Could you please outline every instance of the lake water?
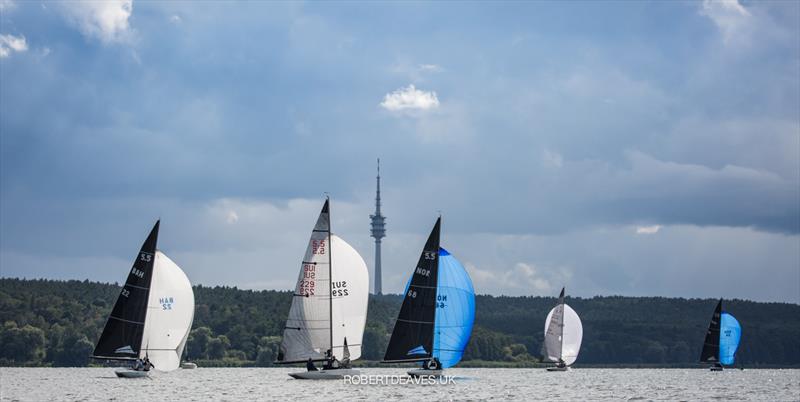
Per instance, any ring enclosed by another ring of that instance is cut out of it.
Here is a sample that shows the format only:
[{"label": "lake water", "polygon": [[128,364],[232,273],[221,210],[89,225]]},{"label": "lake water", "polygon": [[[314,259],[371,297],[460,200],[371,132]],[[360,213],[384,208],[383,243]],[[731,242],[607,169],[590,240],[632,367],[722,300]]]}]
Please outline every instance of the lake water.
[{"label": "lake water", "polygon": [[[800,370],[727,370],[723,372],[711,372],[705,369],[575,369],[571,371],[550,373],[542,369],[450,369],[447,374],[454,376],[452,384],[423,384],[355,385],[341,380],[313,381],[294,380],[287,376],[288,372],[301,370],[289,368],[203,368],[154,374],[148,379],[121,379],[116,377],[113,368],[0,368],[0,400],[8,401],[76,400],[153,401],[176,400],[197,401],[280,400],[327,401],[343,399],[378,400],[478,400],[485,399],[508,400],[715,400],[800,401]],[[405,371],[398,368],[364,368],[361,373],[375,376],[372,380],[397,381]]]}]

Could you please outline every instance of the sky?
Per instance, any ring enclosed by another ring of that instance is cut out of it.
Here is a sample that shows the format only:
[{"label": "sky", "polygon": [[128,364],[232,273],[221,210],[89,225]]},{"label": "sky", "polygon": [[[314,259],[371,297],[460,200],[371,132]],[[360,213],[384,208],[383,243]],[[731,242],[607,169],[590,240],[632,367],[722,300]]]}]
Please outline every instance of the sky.
[{"label": "sky", "polygon": [[443,215],[442,244],[465,265],[479,294],[556,296],[563,285],[572,296],[606,295],[729,298],[800,303],[800,3],[788,1],[593,2],[143,2],[138,0],[53,2],[0,0],[0,276],[122,282],[153,222],[162,219],[159,247],[182,267],[194,284],[235,286],[248,289],[293,289],[309,236],[327,192],[331,196],[332,230],[354,246],[372,269],[374,252],[368,221],[374,208],[376,158],[381,158],[383,212],[387,219],[387,236],[383,243],[383,292],[401,292],[438,214]]}]

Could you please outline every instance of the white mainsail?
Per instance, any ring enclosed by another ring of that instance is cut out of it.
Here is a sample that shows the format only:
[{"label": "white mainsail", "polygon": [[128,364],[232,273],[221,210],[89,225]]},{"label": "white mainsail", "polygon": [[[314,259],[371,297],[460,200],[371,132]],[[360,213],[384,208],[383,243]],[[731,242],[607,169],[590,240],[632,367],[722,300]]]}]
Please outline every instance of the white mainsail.
[{"label": "white mainsail", "polygon": [[551,361],[557,362],[561,360],[567,365],[571,365],[576,361],[580,348],[582,340],[583,330],[581,321],[576,312],[568,305],[563,302],[563,289],[558,303],[549,313],[545,321],[545,329],[544,354],[547,359]]},{"label": "white mainsail", "polygon": [[182,353],[192,325],[194,313],[195,302],[191,283],[183,271],[161,251],[156,251],[154,265],[141,348],[140,358],[148,357],[158,371],[170,371],[179,368]]},{"label": "white mainsail", "polygon": [[366,318],[369,286],[368,271],[364,261],[355,249],[342,239],[330,233],[328,203],[326,202],[314,228],[302,263],[282,340],[278,362],[300,362],[308,359],[321,360],[325,359],[328,350],[332,350],[332,357],[342,358],[344,341],[346,337],[351,361],[361,356],[361,344]]}]

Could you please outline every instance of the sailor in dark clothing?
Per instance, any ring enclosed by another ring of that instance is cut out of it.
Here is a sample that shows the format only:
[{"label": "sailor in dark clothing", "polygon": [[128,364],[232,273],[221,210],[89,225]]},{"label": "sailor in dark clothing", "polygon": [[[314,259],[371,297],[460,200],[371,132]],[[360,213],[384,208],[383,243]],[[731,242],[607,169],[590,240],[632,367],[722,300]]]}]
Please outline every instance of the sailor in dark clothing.
[{"label": "sailor in dark clothing", "polygon": [[314,364],[314,363],[311,357],[307,361],[307,369],[309,372],[314,371],[318,371],[318,370]]},{"label": "sailor in dark clothing", "polygon": [[152,368],[156,368],[155,367],[150,361],[148,357],[147,356],[144,358],[143,365],[143,369],[144,371],[148,371]]}]

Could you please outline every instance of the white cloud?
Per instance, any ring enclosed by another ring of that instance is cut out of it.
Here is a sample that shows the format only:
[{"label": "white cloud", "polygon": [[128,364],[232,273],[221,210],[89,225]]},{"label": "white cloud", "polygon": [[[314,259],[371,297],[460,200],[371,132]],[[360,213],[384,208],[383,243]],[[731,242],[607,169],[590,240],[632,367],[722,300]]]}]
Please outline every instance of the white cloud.
[{"label": "white cloud", "polygon": [[28,50],[28,46],[25,37],[23,36],[16,37],[12,35],[8,34],[9,35],[0,35],[0,58],[5,58],[10,56],[12,51],[15,52],[23,52]]},{"label": "white cloud", "polygon": [[178,15],[172,15],[170,18],[170,22],[174,24],[179,24],[182,22],[182,18]]},{"label": "white cloud", "polygon": [[660,225],[653,225],[649,226],[641,226],[636,228],[636,233],[638,234],[642,234],[646,235],[658,233],[662,226]]},{"label": "white cloud", "polygon": [[385,95],[383,102],[380,103],[380,106],[391,111],[416,110],[429,110],[439,107],[439,101],[435,92],[431,91],[424,91],[418,89],[412,84],[407,87],[399,89]]},{"label": "white cloud", "polygon": [[[517,262],[512,268],[504,270],[492,269],[480,269],[474,264],[467,262],[465,267],[469,274],[478,293],[483,293],[513,295],[552,295],[560,284],[568,282],[572,275],[568,270],[562,268],[558,269],[548,269],[544,274],[537,265],[521,262]],[[554,285],[555,281],[558,285]]]},{"label": "white cloud", "polygon": [[229,211],[226,218],[226,222],[230,224],[232,224],[238,222],[239,218],[238,213],[237,215],[236,211],[230,210],[232,211]]},{"label": "white cloud", "polygon": [[128,42],[132,36],[129,20],[133,10],[133,0],[115,0],[95,1],[81,0],[61,4],[61,9],[68,21],[76,26],[86,37],[98,39],[105,44]]},{"label": "white cloud", "polygon": [[746,39],[747,32],[751,29],[751,13],[736,0],[704,0],[700,13],[710,18],[722,33],[725,44],[729,44]]},{"label": "white cloud", "polygon": [[436,73],[444,71],[442,70],[444,69],[440,66],[435,64],[421,64],[418,66],[418,70],[422,72],[427,72]]},{"label": "white cloud", "polygon": [[545,167],[560,168],[563,166],[563,159],[562,155],[556,152],[552,151],[548,149],[544,149],[542,156],[542,162]]},{"label": "white cloud", "polygon": [[9,11],[15,8],[16,8],[16,4],[11,0],[0,0],[0,11]]}]

